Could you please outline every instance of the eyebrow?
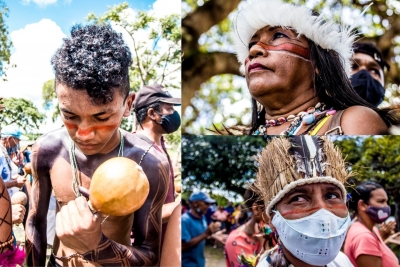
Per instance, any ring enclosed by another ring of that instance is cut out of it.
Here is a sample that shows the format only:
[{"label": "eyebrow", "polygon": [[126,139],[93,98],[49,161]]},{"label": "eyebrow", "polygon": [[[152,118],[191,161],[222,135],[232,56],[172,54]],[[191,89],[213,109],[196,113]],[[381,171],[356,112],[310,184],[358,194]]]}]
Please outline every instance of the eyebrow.
[{"label": "eyebrow", "polygon": [[380,65],[375,61],[369,61],[361,60],[357,58],[354,58],[353,61],[354,61],[359,65],[363,63],[366,63],[367,66],[371,66],[375,67],[379,69],[381,69]]},{"label": "eyebrow", "polygon": [[[283,28],[279,26],[275,26],[273,27],[268,28],[268,31],[273,31],[278,28]],[[256,32],[251,38],[252,39],[258,36]]]},{"label": "eyebrow", "polygon": [[[287,196],[291,197],[290,196],[297,193],[303,193],[305,194],[310,193],[310,189],[306,188],[295,188],[286,195]],[[327,184],[324,188],[325,191],[337,191],[341,193],[341,197],[345,197],[342,194],[342,190],[336,186],[331,184]]]},{"label": "eyebrow", "polygon": [[[65,113],[71,114],[72,115],[76,115],[76,114],[64,108],[60,108],[61,111]],[[106,112],[108,111],[104,111],[91,115],[94,116],[100,116],[108,113]]]},{"label": "eyebrow", "polygon": [[295,188],[291,190],[286,196],[290,196],[297,193],[309,193],[310,191],[310,189],[304,188]]}]

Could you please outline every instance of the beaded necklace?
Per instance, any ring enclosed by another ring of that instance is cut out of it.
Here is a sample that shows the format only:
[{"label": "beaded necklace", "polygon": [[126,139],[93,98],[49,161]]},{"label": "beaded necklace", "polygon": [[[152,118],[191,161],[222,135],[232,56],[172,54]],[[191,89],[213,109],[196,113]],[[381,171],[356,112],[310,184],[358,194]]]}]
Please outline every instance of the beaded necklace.
[{"label": "beaded necklace", "polygon": [[[70,138],[69,154],[72,171],[73,180],[72,183],[72,189],[78,199],[78,197],[82,195],[79,191],[79,186],[81,186],[81,182],[80,173],[76,159],[75,150],[75,145],[74,141]],[[122,132],[119,128],[120,144],[118,155],[118,157],[123,157],[124,140],[122,134]]]},{"label": "beaded necklace", "polygon": [[275,120],[266,120],[265,125],[260,125],[258,129],[254,133],[253,135],[262,135],[267,136],[267,128],[281,125],[287,122],[291,122],[287,129],[282,132],[281,135],[291,136],[292,135],[296,135],[300,129],[302,125],[312,125],[302,134],[307,134],[318,122],[326,116],[333,115],[336,111],[332,109],[327,110],[325,104],[319,102],[313,107],[308,108],[306,111],[302,111],[295,115],[292,114],[285,118],[281,117]]}]

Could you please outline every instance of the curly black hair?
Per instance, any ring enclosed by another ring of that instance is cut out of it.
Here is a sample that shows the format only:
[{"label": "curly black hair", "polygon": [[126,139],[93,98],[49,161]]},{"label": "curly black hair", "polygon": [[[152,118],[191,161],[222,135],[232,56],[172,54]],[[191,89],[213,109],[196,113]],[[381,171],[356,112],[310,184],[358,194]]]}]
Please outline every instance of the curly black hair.
[{"label": "curly black hair", "polygon": [[77,90],[86,90],[94,105],[100,105],[110,103],[113,99],[114,89],[118,88],[122,96],[126,99],[129,93],[129,66],[132,64],[131,53],[128,47],[124,42],[121,34],[117,33],[108,25],[87,25],[83,26],[79,24],[72,27],[71,32],[71,37],[63,39],[63,43],[52,58],[51,63],[55,72],[55,81]]}]

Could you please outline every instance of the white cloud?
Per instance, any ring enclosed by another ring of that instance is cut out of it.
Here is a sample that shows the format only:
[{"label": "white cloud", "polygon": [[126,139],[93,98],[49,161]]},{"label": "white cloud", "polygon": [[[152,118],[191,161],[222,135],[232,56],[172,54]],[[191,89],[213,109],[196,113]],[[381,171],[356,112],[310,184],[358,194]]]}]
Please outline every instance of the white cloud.
[{"label": "white cloud", "polygon": [[28,3],[33,2],[37,4],[38,6],[43,7],[47,6],[47,5],[56,3],[58,1],[56,0],[23,0],[22,4],[30,4]]},{"label": "white cloud", "polygon": [[11,64],[16,64],[16,68],[10,68],[7,72],[7,81],[0,81],[0,86],[3,97],[10,97],[25,98],[30,100],[43,112],[42,103],[42,85],[48,80],[54,78],[54,74],[51,66],[50,61],[57,48],[61,46],[62,40],[65,36],[60,27],[54,22],[48,19],[43,19],[37,23],[29,24],[22,29],[11,32],[10,36],[14,47],[14,52],[11,56]]},{"label": "white cloud", "polygon": [[182,1],[180,0],[158,0],[153,3],[153,9],[152,11],[156,17],[162,17],[173,14],[181,14],[181,7]]}]

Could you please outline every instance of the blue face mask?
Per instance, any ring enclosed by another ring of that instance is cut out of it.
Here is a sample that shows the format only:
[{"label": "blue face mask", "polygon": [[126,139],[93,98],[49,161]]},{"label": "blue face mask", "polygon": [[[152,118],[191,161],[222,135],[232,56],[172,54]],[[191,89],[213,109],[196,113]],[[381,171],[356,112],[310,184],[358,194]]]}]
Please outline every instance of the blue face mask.
[{"label": "blue face mask", "polygon": [[358,94],[365,100],[371,104],[376,107],[384,100],[385,91],[381,83],[376,80],[371,76],[367,70],[361,70],[353,75],[350,79],[353,87]]}]

